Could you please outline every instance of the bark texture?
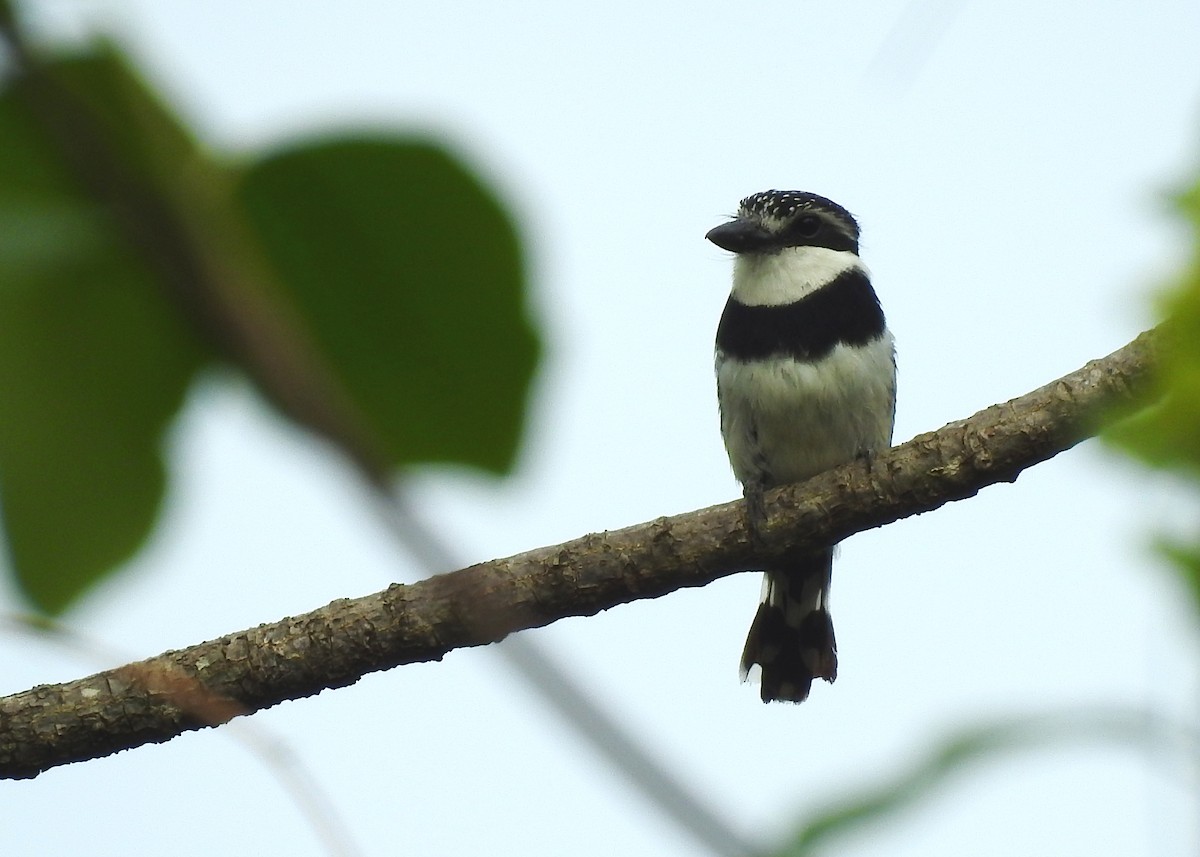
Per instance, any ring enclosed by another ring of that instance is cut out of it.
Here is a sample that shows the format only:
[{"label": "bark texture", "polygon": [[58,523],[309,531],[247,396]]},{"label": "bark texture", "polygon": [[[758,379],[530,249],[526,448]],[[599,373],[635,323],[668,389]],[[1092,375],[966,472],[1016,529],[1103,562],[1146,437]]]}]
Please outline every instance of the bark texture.
[{"label": "bark texture", "polygon": [[703,585],[728,574],[760,567],[774,554],[796,547],[821,547],[862,531],[969,497],[990,484],[1015,480],[1020,472],[1092,436],[1102,423],[1147,402],[1153,394],[1158,333],[1151,330],[1116,352],[1028,394],[915,438],[866,462],[857,462],[767,494],[768,519],[757,542],[749,538],[742,502],[734,502],[606,532],[480,564],[361,598],[338,600],[322,608],[64,684],[44,685],[0,699],[0,778],[28,778],[56,765],[103,756],[140,745],[166,741],[185,731],[226,722],[233,717],[352,683],[367,673],[409,663],[438,660],[453,649],[496,642],[514,631],[542,626],[568,616],[587,616],[628,601],[659,596],[682,587]]}]

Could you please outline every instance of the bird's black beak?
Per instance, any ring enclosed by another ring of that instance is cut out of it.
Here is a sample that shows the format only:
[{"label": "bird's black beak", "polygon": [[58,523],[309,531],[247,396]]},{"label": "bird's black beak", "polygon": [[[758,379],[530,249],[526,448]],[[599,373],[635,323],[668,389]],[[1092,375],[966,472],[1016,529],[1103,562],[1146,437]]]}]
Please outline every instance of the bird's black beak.
[{"label": "bird's black beak", "polygon": [[723,249],[735,253],[755,252],[767,248],[772,242],[772,235],[760,226],[748,220],[739,218],[711,229],[706,235],[706,239]]}]

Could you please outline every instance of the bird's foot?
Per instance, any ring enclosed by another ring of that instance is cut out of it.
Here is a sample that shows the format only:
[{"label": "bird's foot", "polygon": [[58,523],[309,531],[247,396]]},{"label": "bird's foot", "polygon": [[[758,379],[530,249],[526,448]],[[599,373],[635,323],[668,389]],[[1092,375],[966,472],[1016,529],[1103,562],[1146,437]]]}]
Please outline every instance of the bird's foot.
[{"label": "bird's foot", "polygon": [[744,497],[746,502],[747,518],[747,524],[751,540],[756,545],[761,545],[767,519],[764,496],[765,492],[763,485],[757,482],[752,482],[744,485]]}]

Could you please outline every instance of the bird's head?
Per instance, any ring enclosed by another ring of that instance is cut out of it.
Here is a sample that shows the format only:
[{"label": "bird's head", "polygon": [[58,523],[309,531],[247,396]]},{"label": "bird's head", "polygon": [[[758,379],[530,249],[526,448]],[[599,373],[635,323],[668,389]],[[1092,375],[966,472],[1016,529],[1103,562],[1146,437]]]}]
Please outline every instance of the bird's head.
[{"label": "bird's head", "polygon": [[741,201],[736,219],[709,230],[705,238],[721,248],[737,254],[773,254],[789,247],[821,247],[858,254],[859,229],[856,220],[845,208],[824,197],[809,192],[769,190],[746,197]]}]

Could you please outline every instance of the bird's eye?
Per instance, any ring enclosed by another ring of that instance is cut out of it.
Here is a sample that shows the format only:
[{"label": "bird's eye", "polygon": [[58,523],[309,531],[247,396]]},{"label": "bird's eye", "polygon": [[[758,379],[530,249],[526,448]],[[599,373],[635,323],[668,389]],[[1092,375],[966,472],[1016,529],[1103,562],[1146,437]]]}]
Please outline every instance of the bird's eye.
[{"label": "bird's eye", "polygon": [[812,215],[807,215],[799,218],[795,221],[792,228],[796,235],[804,237],[811,237],[817,234],[821,226],[821,221],[819,217]]}]

